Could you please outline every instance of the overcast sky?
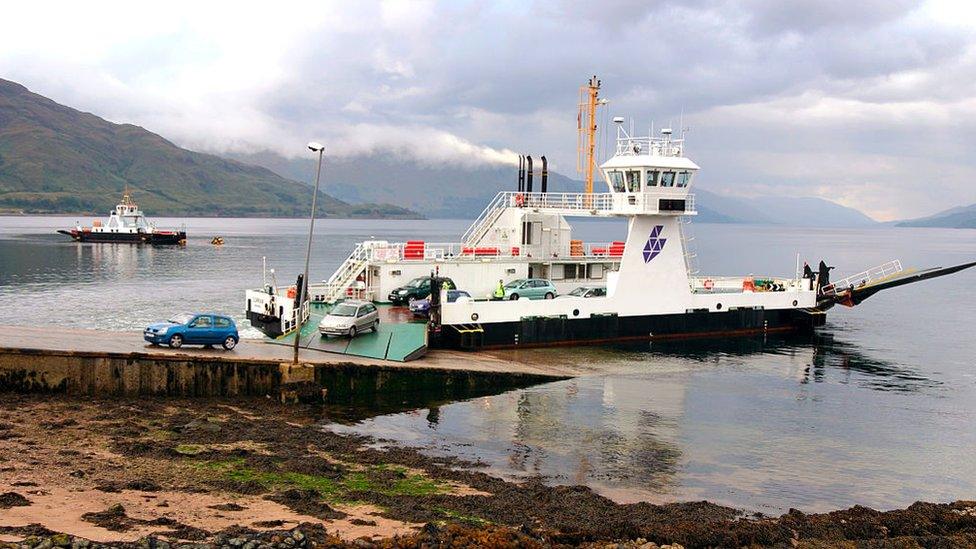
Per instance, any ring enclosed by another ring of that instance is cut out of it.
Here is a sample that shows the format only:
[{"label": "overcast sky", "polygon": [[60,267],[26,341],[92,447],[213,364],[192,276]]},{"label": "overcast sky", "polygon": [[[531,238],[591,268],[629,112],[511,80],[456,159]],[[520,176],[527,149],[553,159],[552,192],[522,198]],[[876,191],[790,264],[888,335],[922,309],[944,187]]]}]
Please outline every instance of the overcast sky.
[{"label": "overcast sky", "polygon": [[186,147],[210,152],[270,149],[298,156],[309,139],[323,140],[330,155],[393,151],[429,162],[506,162],[516,151],[548,155],[559,172],[575,177],[577,88],[593,73],[601,77],[611,116],[627,116],[640,128],[683,122],[689,128],[687,154],[703,167],[698,184],[712,190],[739,195],[776,194],[825,197],[858,208],[879,220],[920,216],[976,200],[976,2],[915,2],[899,0],[754,0],[498,2],[444,2],[162,2],[19,2],[5,5],[0,22],[0,75],[60,102],[120,122],[137,123]]}]

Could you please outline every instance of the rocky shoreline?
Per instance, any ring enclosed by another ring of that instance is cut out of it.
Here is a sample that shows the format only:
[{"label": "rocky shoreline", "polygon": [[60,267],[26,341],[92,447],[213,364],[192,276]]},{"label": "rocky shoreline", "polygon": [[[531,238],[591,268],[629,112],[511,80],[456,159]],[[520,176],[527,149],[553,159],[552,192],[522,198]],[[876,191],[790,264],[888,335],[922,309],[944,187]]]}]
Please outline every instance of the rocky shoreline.
[{"label": "rocky shoreline", "polygon": [[0,412],[0,548],[37,549],[96,549],[100,547],[257,549],[319,547],[557,547],[568,546],[603,547],[976,547],[976,503],[962,501],[949,504],[917,503],[905,509],[882,512],[862,507],[810,515],[794,510],[779,517],[758,516],[706,502],[654,505],[646,503],[618,504],[583,487],[547,486],[538,478],[516,484],[482,473],[477,464],[427,456],[406,447],[377,448],[371,439],[330,433],[317,427],[330,418],[326,410],[265,400],[163,399],[88,400],[36,395],[5,394]]}]

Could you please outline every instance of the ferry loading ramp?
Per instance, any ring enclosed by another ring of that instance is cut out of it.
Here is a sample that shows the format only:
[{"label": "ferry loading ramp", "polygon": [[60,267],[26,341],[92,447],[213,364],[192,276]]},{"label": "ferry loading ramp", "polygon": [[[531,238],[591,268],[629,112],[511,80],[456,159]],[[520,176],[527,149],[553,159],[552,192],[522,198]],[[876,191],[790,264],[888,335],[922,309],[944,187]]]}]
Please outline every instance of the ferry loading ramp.
[{"label": "ferry loading ramp", "polygon": [[[380,316],[380,323],[376,331],[361,333],[354,338],[322,336],[318,331],[318,324],[332,307],[322,304],[311,304],[309,318],[301,330],[299,346],[303,349],[315,351],[398,362],[405,362],[419,359],[427,354],[428,343],[426,322],[422,319],[414,320],[411,313],[404,307],[377,306]],[[293,347],[296,335],[293,333],[270,341],[270,343]]]}]

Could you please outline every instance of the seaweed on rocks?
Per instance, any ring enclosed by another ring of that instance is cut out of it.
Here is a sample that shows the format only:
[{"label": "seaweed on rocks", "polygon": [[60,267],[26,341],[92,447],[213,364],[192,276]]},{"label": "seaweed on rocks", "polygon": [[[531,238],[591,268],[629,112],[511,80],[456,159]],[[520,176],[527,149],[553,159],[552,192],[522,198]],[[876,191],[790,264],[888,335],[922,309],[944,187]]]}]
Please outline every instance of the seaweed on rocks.
[{"label": "seaweed on rocks", "polygon": [[282,492],[278,492],[265,496],[265,499],[279,503],[298,513],[326,520],[331,520],[344,518],[348,515],[334,509],[324,502],[321,494],[317,490],[301,489],[290,489]]},{"label": "seaweed on rocks", "polygon": [[134,521],[127,516],[125,509],[121,504],[116,504],[103,511],[86,513],[81,516],[82,520],[89,522],[107,530],[118,532],[124,532],[132,529]]},{"label": "seaweed on rocks", "polygon": [[14,507],[19,507],[30,506],[31,502],[24,496],[16,492],[8,492],[0,494],[0,509],[8,509]]},{"label": "seaweed on rocks", "polygon": [[243,511],[247,508],[236,503],[231,502],[227,503],[212,505],[208,508],[221,511]]}]

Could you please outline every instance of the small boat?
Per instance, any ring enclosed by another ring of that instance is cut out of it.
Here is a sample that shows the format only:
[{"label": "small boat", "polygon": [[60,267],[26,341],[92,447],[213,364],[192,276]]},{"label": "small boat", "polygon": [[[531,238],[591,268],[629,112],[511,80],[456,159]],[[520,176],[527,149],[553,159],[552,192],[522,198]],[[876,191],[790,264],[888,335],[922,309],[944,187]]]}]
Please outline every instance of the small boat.
[{"label": "small boat", "polygon": [[79,225],[69,230],[59,230],[56,232],[69,236],[77,242],[150,244],[155,245],[182,245],[186,243],[186,230],[159,230],[145,216],[135,203],[131,199],[129,192],[125,190],[121,201],[110,214],[109,220],[105,224],[100,220],[94,220],[91,227],[84,227]]}]

